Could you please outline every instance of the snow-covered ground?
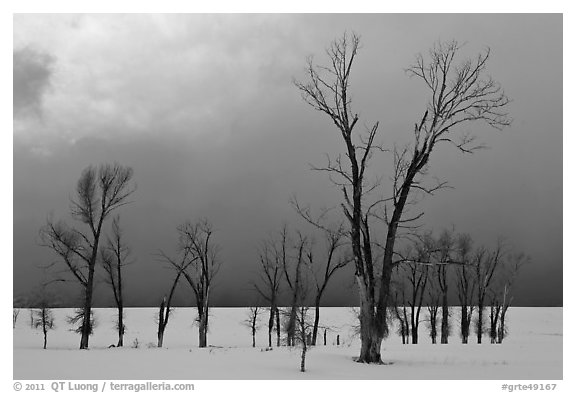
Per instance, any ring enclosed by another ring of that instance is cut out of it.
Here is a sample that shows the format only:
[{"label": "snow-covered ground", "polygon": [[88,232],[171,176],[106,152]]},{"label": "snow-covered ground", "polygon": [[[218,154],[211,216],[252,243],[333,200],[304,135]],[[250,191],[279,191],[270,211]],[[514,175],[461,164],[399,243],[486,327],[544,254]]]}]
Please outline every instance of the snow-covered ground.
[{"label": "snow-covered ground", "polygon": [[[177,380],[234,379],[468,379],[535,380],[562,379],[562,349],[563,343],[562,308],[510,308],[509,313],[509,335],[502,345],[491,345],[488,338],[479,346],[472,336],[468,345],[461,344],[458,336],[454,333],[447,345],[431,345],[424,322],[420,328],[420,345],[404,345],[394,331],[384,343],[382,355],[387,365],[367,365],[354,363],[353,358],[359,354],[359,339],[353,336],[354,314],[350,308],[322,308],[321,313],[321,324],[330,327],[326,346],[318,345],[307,354],[307,373],[299,373],[300,351],[283,347],[264,352],[267,343],[266,314],[262,318],[262,327],[257,334],[257,347],[252,349],[250,331],[242,322],[247,318],[247,310],[242,308],[220,308],[212,310],[208,340],[209,348],[197,349],[198,331],[194,323],[195,309],[187,308],[176,309],[167,327],[163,348],[156,348],[156,325],[154,317],[158,310],[151,308],[134,308],[126,310],[125,348],[107,348],[118,339],[114,329],[115,309],[95,309],[98,325],[90,341],[90,351],[78,351],[80,336],[70,331],[65,316],[73,314],[71,309],[55,309],[56,329],[49,332],[47,350],[42,349],[42,331],[30,328],[29,310],[21,310],[13,336],[14,379],[144,379]],[[454,309],[453,330],[457,330],[457,313]],[[336,346],[336,335],[340,335],[341,346]],[[322,344],[322,329],[319,335],[319,343]]]}]

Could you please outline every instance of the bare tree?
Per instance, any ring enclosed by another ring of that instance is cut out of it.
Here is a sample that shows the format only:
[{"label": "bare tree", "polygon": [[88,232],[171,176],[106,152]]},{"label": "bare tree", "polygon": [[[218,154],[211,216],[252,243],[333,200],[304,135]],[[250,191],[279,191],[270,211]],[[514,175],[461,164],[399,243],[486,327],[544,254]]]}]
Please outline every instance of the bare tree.
[{"label": "bare tree", "polygon": [[473,312],[475,308],[474,303],[474,296],[477,284],[475,278],[472,257],[472,240],[470,236],[466,234],[462,234],[457,237],[456,245],[460,266],[457,266],[456,279],[457,294],[460,306],[460,332],[462,343],[467,344],[470,333],[470,326]]},{"label": "bare tree", "polygon": [[18,317],[21,310],[19,309],[21,308],[13,308],[13,329],[15,329]]},{"label": "bare tree", "polygon": [[490,290],[490,296],[489,301],[490,311],[489,318],[490,316],[489,333],[491,345],[497,342],[498,331],[498,324],[502,307],[502,303],[499,301],[498,296],[494,290]]},{"label": "bare tree", "polygon": [[16,326],[19,315],[22,309],[28,307],[30,302],[29,301],[27,296],[21,295],[19,295],[13,298],[13,328],[17,327]]},{"label": "bare tree", "polygon": [[480,344],[484,333],[484,311],[485,305],[497,267],[501,264],[503,258],[504,246],[502,239],[499,239],[495,249],[491,252],[483,247],[477,248],[474,259],[474,266],[476,275],[477,289],[477,305],[478,309],[476,325],[477,342]]},{"label": "bare tree", "polygon": [[296,329],[297,333],[295,337],[295,341],[301,345],[300,369],[301,373],[306,371],[306,356],[311,340],[311,331],[312,325],[309,320],[309,307],[303,305],[297,306],[296,321]]},{"label": "bare tree", "polygon": [[[465,60],[460,63],[455,62],[460,46],[455,42],[435,45],[430,52],[428,61],[420,54],[416,59],[416,63],[407,70],[408,74],[424,82],[430,94],[428,107],[415,126],[412,146],[394,151],[395,171],[392,197],[369,203],[364,198],[378,186],[378,182],[367,184],[366,179],[366,169],[373,152],[382,148],[374,143],[379,123],[367,128],[363,136],[356,128],[360,117],[352,109],[352,102],[349,91],[351,70],[359,49],[360,39],[357,35],[344,35],[333,42],[327,51],[330,66],[317,66],[310,57],[307,69],[308,79],[307,83],[295,82],[304,99],[312,108],[327,115],[338,130],[345,143],[345,163],[341,155],[329,160],[326,166],[315,169],[327,172],[344,193],[342,207],[350,225],[350,236],[355,262],[355,275],[360,297],[361,350],[358,362],[381,363],[380,349],[382,340],[387,333],[386,316],[390,300],[390,281],[396,257],[395,247],[399,230],[420,218],[421,214],[407,218],[403,216],[410,201],[409,196],[415,192],[431,194],[447,185],[442,182],[429,186],[422,182],[427,170],[430,156],[437,146],[446,143],[452,144],[463,152],[470,153],[478,148],[474,137],[467,133],[459,137],[454,133],[462,126],[480,121],[499,129],[511,123],[503,110],[509,101],[497,83],[485,75],[486,65],[490,54],[489,50],[479,55],[476,60]],[[376,276],[369,222],[375,208],[386,201],[392,204],[391,215],[385,210],[387,231],[380,274]]]},{"label": "bare tree", "polygon": [[40,232],[43,245],[53,250],[60,257],[75,280],[81,284],[84,294],[80,349],[87,349],[90,335],[90,318],[92,306],[95,268],[98,256],[101,237],[104,223],[113,211],[128,203],[128,198],[135,190],[130,184],[133,174],[132,169],[118,164],[105,164],[97,168],[90,166],[83,171],[76,188],[76,198],[71,200],[71,212],[73,217],[89,228],[84,232],[76,228],[70,227],[61,221],[55,221],[50,218]]},{"label": "bare tree", "polygon": [[35,329],[41,329],[43,334],[43,349],[47,349],[47,337],[49,331],[55,329],[54,317],[52,308],[58,306],[58,302],[54,293],[48,290],[48,285],[54,281],[47,280],[46,275],[47,267],[43,267],[43,277],[38,288],[30,295],[30,305],[36,309],[32,309],[32,324]]},{"label": "bare tree", "polygon": [[418,344],[418,333],[420,321],[420,315],[424,299],[425,292],[427,288],[429,276],[429,261],[430,255],[427,248],[421,244],[416,250],[416,261],[409,262],[403,266],[407,275],[410,286],[410,297],[408,301],[410,308],[410,321],[411,325],[410,327],[412,342],[412,344]]},{"label": "bare tree", "polygon": [[439,290],[436,278],[436,274],[437,274],[435,270],[431,270],[431,274],[435,275],[431,279],[428,286],[428,300],[427,298],[428,322],[429,334],[431,338],[432,344],[436,344],[438,332],[437,331],[437,325],[438,311],[440,307],[441,292]]},{"label": "bare tree", "polygon": [[356,129],[360,117],[350,108],[352,103],[349,92],[351,70],[359,48],[360,36],[344,34],[340,39],[335,40],[327,50],[330,66],[326,67],[315,65],[312,58],[308,59],[307,75],[309,80],[305,83],[295,82],[297,88],[301,91],[303,99],[313,108],[327,115],[335,125],[342,137],[345,145],[347,163],[343,162],[341,154],[334,160],[328,158],[327,166],[313,169],[327,172],[333,182],[342,189],[344,201],[342,207],[350,226],[350,237],[354,258],[356,281],[360,296],[360,321],[361,351],[358,362],[381,362],[380,351],[381,341],[386,333],[385,320],[382,309],[378,307],[375,289],[376,285],[372,255],[372,244],[368,225],[369,211],[363,203],[365,195],[373,186],[366,184],[365,178],[368,162],[376,145],[374,141],[378,128],[378,122],[371,127],[363,138]]},{"label": "bare tree", "polygon": [[49,299],[45,298],[41,298],[38,305],[39,309],[35,310],[34,317],[34,327],[42,329],[44,339],[43,344],[43,349],[46,349],[47,345],[47,339],[48,331],[55,328],[54,318],[52,310],[50,307]]},{"label": "bare tree", "polygon": [[320,316],[320,305],[324,294],[330,280],[337,271],[344,268],[353,261],[352,257],[341,251],[344,247],[346,243],[346,233],[342,222],[335,225],[331,225],[324,222],[325,214],[323,214],[318,218],[312,218],[309,207],[303,208],[294,197],[291,202],[298,214],[322,233],[324,240],[324,251],[320,258],[315,258],[312,249],[308,252],[308,262],[314,282],[315,289],[314,298],[314,307],[315,311],[311,345],[316,345]]},{"label": "bare tree", "polygon": [[506,271],[502,274],[503,280],[500,291],[501,303],[501,309],[496,334],[496,343],[501,343],[507,334],[506,314],[513,301],[513,296],[510,294],[514,283],[522,267],[529,262],[529,258],[524,253],[516,253],[509,255],[504,266]]},{"label": "bare tree", "polygon": [[451,255],[453,248],[453,242],[452,233],[446,230],[445,229],[437,240],[438,248],[438,253],[436,253],[437,260],[435,263],[437,270],[438,287],[439,287],[441,294],[442,313],[441,316],[441,344],[447,344],[450,331],[450,310],[448,300],[448,293],[449,289],[448,282],[448,266],[452,263],[454,263]]},{"label": "bare tree", "polygon": [[162,299],[159,309],[157,320],[158,325],[157,340],[157,347],[161,348],[163,345],[163,341],[166,328],[169,321],[169,318],[173,310],[171,306],[172,300],[179,281],[182,275],[182,270],[178,269],[167,297],[165,295]]},{"label": "bare tree", "polygon": [[123,232],[120,226],[120,216],[118,215],[113,219],[112,226],[112,237],[108,237],[106,247],[101,250],[101,258],[104,270],[106,271],[106,281],[112,289],[116,306],[118,311],[118,317],[116,326],[118,331],[118,338],[117,347],[123,347],[123,337],[125,332],[124,315],[124,301],[123,290],[124,284],[122,276],[123,268],[133,262],[127,260],[131,252],[130,248],[126,244]]},{"label": "bare tree", "polygon": [[252,347],[256,347],[256,339],[255,341],[256,332],[259,327],[258,323],[259,321],[259,317],[264,309],[258,306],[252,306],[248,308],[247,318],[244,322],[245,325],[250,328],[252,336]]},{"label": "bare tree", "polygon": [[409,344],[410,328],[410,318],[408,317],[406,303],[405,294],[405,290],[404,285],[400,284],[399,287],[394,290],[393,295],[393,304],[391,304],[395,316],[399,324],[398,328],[398,332],[402,339],[402,344]]},{"label": "bare tree", "polygon": [[276,328],[277,332],[277,346],[280,346],[280,334],[278,302],[282,277],[282,264],[280,260],[281,252],[279,252],[275,239],[272,238],[263,242],[260,249],[259,262],[259,282],[253,284],[256,291],[269,305],[268,338],[268,346],[272,348],[272,335],[275,319],[277,324]]},{"label": "bare tree", "polygon": [[[72,325],[71,331],[82,335],[84,331],[84,308],[77,308],[73,310],[73,314],[66,317],[66,320],[69,325]],[[98,322],[94,316],[94,312],[92,309],[88,321],[88,334],[93,335],[94,329],[98,326]]]},{"label": "bare tree", "polygon": [[306,257],[310,258],[311,254],[309,251],[311,247],[310,240],[300,232],[297,232],[298,239],[295,240],[294,248],[297,255],[293,258],[294,262],[289,265],[288,258],[284,257],[282,260],[285,280],[291,293],[290,308],[286,329],[287,333],[287,346],[295,346],[296,335],[298,307],[302,305],[307,295],[304,281],[305,279],[303,271],[307,262]]},{"label": "bare tree", "polygon": [[199,327],[199,348],[207,347],[207,338],[211,290],[213,286],[213,281],[219,270],[221,263],[218,258],[219,247],[214,242],[213,237],[214,231],[211,223],[206,219],[201,219],[193,223],[189,221],[178,227],[179,241],[178,250],[182,258],[178,262],[161,252],[161,256],[182,274],[190,286],[194,294],[198,315],[197,320]]}]

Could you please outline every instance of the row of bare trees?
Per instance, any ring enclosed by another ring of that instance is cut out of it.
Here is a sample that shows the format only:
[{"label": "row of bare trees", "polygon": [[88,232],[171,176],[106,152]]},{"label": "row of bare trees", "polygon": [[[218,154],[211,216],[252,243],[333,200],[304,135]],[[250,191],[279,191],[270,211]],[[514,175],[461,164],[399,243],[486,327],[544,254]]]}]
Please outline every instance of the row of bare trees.
[{"label": "row of bare trees", "polygon": [[[312,57],[308,61],[305,80],[294,82],[306,103],[327,117],[343,142],[343,151],[315,170],[325,172],[342,193],[340,207],[344,223],[334,228],[326,227],[305,208],[296,208],[300,215],[324,231],[328,247],[339,251],[336,258],[329,252],[319,257],[310,237],[302,234],[290,235],[285,231],[262,246],[261,259],[263,279],[257,290],[270,305],[269,344],[274,320],[279,331],[278,296],[282,282],[291,295],[291,310],[288,325],[288,344],[294,344],[297,310],[313,280],[318,306],[330,277],[349,260],[353,261],[355,282],[358,290],[361,348],[358,362],[381,363],[381,342],[388,332],[387,317],[394,303],[393,270],[403,261],[398,250],[400,236],[415,228],[424,213],[412,211],[423,195],[431,195],[447,186],[443,181],[430,182],[427,176],[431,160],[440,145],[451,145],[465,153],[471,153],[481,147],[474,136],[463,129],[483,123],[498,130],[511,123],[505,110],[509,100],[499,85],[485,72],[491,53],[488,49],[472,58],[462,57],[460,44],[455,41],[435,44],[426,57],[420,54],[406,71],[408,75],[421,82],[427,91],[428,103],[410,130],[412,141],[405,146],[393,148],[391,186],[386,196],[380,183],[386,170],[369,168],[375,154],[386,151],[379,140],[379,121],[361,127],[359,111],[353,108],[351,89],[352,71],[361,47],[359,35],[345,33],[326,49],[327,65],[317,65]],[[84,288],[84,315],[80,348],[87,348],[95,266],[99,255],[103,224],[113,211],[125,204],[134,190],[130,185],[133,170],[117,165],[98,168],[89,167],[78,182],[77,196],[72,202],[72,214],[88,229],[84,231],[50,220],[42,232],[44,244],[58,253],[74,277]],[[195,294],[200,330],[200,345],[205,347],[212,279],[218,270],[217,248],[212,240],[212,228],[206,220],[196,223],[187,223],[178,228],[179,242],[176,257],[160,251],[160,257],[175,270],[174,288],[183,276]],[[439,303],[442,308],[441,342],[447,341],[448,268],[451,264],[451,254],[441,250],[427,255],[434,260]],[[495,273],[494,264],[481,264],[477,273],[476,290],[480,325],[484,319],[482,313],[487,302],[492,302],[487,283]],[[505,295],[493,309],[494,320],[501,318],[507,299]],[[120,289],[117,270],[110,266],[110,281],[115,283],[115,294]],[[161,314],[164,326],[170,311],[168,299]],[[384,235],[373,230],[375,222],[385,223]],[[349,244],[350,258],[339,250],[344,242]],[[466,299],[465,323],[469,324],[470,304]],[[466,271],[462,285],[472,292]],[[113,246],[108,255],[112,261],[118,248]],[[493,253],[486,256],[489,261],[501,258]],[[311,267],[319,275],[302,273]],[[316,320],[320,312],[316,306]]]},{"label": "row of bare trees", "polygon": [[320,323],[320,306],[329,283],[337,271],[342,269],[352,261],[345,243],[346,238],[341,225],[337,225],[333,227],[323,226],[320,232],[321,241],[316,241],[315,236],[305,234],[300,231],[290,231],[286,224],[281,230],[273,234],[261,243],[259,250],[259,262],[258,279],[253,283],[253,287],[270,311],[268,323],[268,345],[272,347],[272,333],[276,323],[276,346],[281,345],[281,335],[279,299],[283,293],[288,298],[289,308],[286,325],[286,345],[293,346],[299,340],[297,332],[299,324],[298,319],[303,312],[302,308],[312,304],[314,308],[314,318],[311,328],[311,334],[310,345],[316,345]]},{"label": "row of bare trees", "polygon": [[478,343],[482,343],[482,337],[487,333],[485,311],[490,306],[490,336],[492,342],[502,342],[505,334],[505,314],[512,301],[510,292],[521,267],[529,260],[524,254],[513,252],[502,239],[498,240],[496,246],[492,249],[481,246],[474,247],[472,238],[467,234],[457,234],[445,229],[437,238],[430,232],[418,238],[401,259],[394,272],[393,281],[393,288],[395,307],[394,314],[400,325],[399,331],[404,343],[408,343],[410,335],[412,344],[418,344],[418,330],[421,320],[421,309],[427,306],[429,330],[432,343],[436,343],[438,334],[437,323],[440,317],[440,343],[446,344],[451,331],[449,299],[455,292],[459,310],[459,334],[463,343],[468,343],[473,314],[476,310],[475,329]]},{"label": "row of bare trees", "polygon": [[[107,164],[97,167],[89,166],[83,171],[77,184],[75,197],[71,199],[71,215],[79,223],[79,227],[70,226],[64,221],[50,218],[40,232],[42,244],[56,253],[65,266],[65,271],[72,274],[73,280],[79,283],[83,290],[83,302],[80,331],[81,335],[80,349],[87,349],[89,344],[94,286],[97,261],[102,260],[112,286],[118,310],[118,324],[119,338],[118,345],[122,345],[124,329],[123,321],[122,282],[121,269],[127,263],[126,259],[129,251],[123,240],[118,218],[114,219],[112,237],[104,240],[105,223],[117,209],[127,204],[135,189],[131,182],[133,175],[133,169],[117,164]],[[60,270],[55,281],[69,281],[70,279],[60,275]]]},{"label": "row of bare trees", "polygon": [[[77,184],[75,197],[71,201],[71,214],[80,225],[71,227],[65,221],[49,218],[46,225],[40,231],[41,243],[59,256],[59,263],[50,264],[49,267],[64,266],[65,268],[52,273],[56,276],[49,283],[66,282],[71,280],[80,284],[83,290],[83,306],[76,318],[81,324],[78,331],[81,335],[80,349],[87,349],[92,325],[92,306],[96,272],[96,267],[101,265],[104,271],[105,280],[111,288],[118,313],[117,322],[118,339],[117,346],[122,347],[125,330],[124,317],[124,286],[123,271],[125,267],[134,262],[130,257],[131,251],[120,223],[120,215],[114,216],[111,224],[110,235],[105,236],[105,223],[117,209],[129,203],[136,186],[132,186],[133,169],[117,164],[105,164],[98,167],[90,166],[83,171]],[[213,279],[219,269],[218,246],[214,241],[212,224],[206,219],[201,219],[195,222],[188,221],[177,228],[178,242],[174,256],[162,251],[158,253],[159,258],[175,271],[175,276],[168,295],[163,297],[158,316],[158,346],[162,346],[164,334],[171,310],[171,303],[178,283],[183,278],[188,282],[193,293],[198,312],[197,321],[199,325],[199,347],[207,347],[207,339],[210,295]],[[14,313],[14,321],[18,317]]]}]

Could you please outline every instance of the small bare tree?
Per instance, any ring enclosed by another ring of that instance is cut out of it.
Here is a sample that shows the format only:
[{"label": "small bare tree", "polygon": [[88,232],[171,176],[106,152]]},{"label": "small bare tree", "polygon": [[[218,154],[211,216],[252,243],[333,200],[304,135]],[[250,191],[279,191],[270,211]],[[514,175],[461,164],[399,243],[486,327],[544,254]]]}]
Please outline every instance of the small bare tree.
[{"label": "small bare tree", "polygon": [[28,307],[29,305],[29,301],[27,296],[19,295],[13,298],[13,328],[15,329],[19,315],[22,309]]},{"label": "small bare tree", "polygon": [[[280,260],[282,252],[277,247],[277,242],[275,238],[271,238],[263,242],[260,248],[259,257],[259,282],[253,284],[256,291],[269,305],[268,336],[268,346],[272,348],[272,333],[276,319],[277,341],[277,346],[280,346],[280,321],[278,305],[278,300],[280,293],[282,277],[282,264]],[[285,238],[280,242],[284,245]]]},{"label": "small bare tree", "polygon": [[252,347],[256,347],[256,333],[259,327],[259,318],[264,309],[258,306],[252,306],[248,308],[247,318],[244,322],[244,326],[245,325],[250,328],[252,337]]},{"label": "small bare tree", "polygon": [[178,269],[168,295],[163,297],[159,308],[159,312],[157,318],[158,327],[157,338],[157,347],[161,348],[163,345],[163,341],[165,332],[170,316],[173,311],[171,304],[173,297],[179,281],[182,275],[182,270]]},{"label": "small bare tree", "polygon": [[90,335],[90,318],[92,306],[95,268],[99,253],[103,224],[113,211],[128,203],[128,199],[135,189],[130,185],[133,175],[132,169],[118,164],[106,164],[97,168],[90,166],[83,171],[76,188],[76,198],[72,200],[71,212],[73,217],[87,226],[88,230],[84,232],[76,228],[70,227],[61,221],[55,221],[49,217],[46,225],[40,230],[42,244],[55,252],[61,259],[76,281],[81,284],[84,293],[82,325],[80,330],[81,336],[80,349],[87,349]]},{"label": "small bare tree", "polygon": [[295,337],[296,342],[300,344],[301,348],[300,367],[301,372],[306,372],[306,357],[311,340],[311,331],[312,325],[309,319],[309,307],[303,305],[297,306],[296,319],[296,329],[297,333]]},{"label": "small bare tree", "polygon": [[506,315],[509,307],[511,306],[513,299],[511,292],[514,283],[522,267],[527,263],[529,263],[529,259],[524,253],[516,253],[509,255],[504,266],[505,271],[502,275],[503,279],[503,283],[501,286],[500,294],[501,300],[501,308],[496,335],[496,343],[501,343],[507,335]]},{"label": "small bare tree", "polygon": [[487,249],[483,247],[477,248],[474,259],[474,264],[477,286],[477,304],[478,310],[476,324],[477,341],[480,345],[485,330],[484,325],[485,320],[484,315],[484,310],[489,292],[495,276],[496,269],[502,262],[504,250],[504,244],[501,238],[499,239],[495,249],[491,252]]},{"label": "small bare tree", "polygon": [[55,326],[53,313],[47,302],[42,302],[38,305],[39,309],[35,310],[34,319],[34,327],[42,329],[44,339],[43,344],[43,349],[47,349],[47,336],[49,330],[55,329]]},{"label": "small bare tree", "polygon": [[396,288],[393,293],[393,302],[392,307],[395,316],[399,324],[398,328],[398,332],[402,339],[402,344],[409,344],[410,328],[410,317],[408,316],[406,304],[405,294],[405,290],[404,285],[400,284]]},{"label": "small bare tree", "polygon": [[291,259],[295,261],[289,265],[288,258],[283,258],[283,269],[285,280],[291,293],[290,304],[290,310],[286,327],[287,337],[287,346],[295,346],[297,322],[298,307],[304,303],[307,294],[304,284],[304,269],[306,264],[310,262],[308,258],[313,254],[309,251],[311,248],[310,239],[298,231],[294,246],[297,255]]},{"label": "small bare tree", "polygon": [[490,312],[489,316],[490,318],[490,325],[489,332],[490,340],[491,344],[497,343],[498,329],[498,324],[502,307],[502,303],[499,301],[498,296],[493,290],[490,290],[490,296],[489,300]]},{"label": "small bare tree", "polygon": [[[67,323],[72,326],[71,331],[82,335],[84,332],[84,308],[75,308],[72,315],[67,316],[66,319]],[[93,309],[91,311],[88,322],[89,322],[88,327],[89,327],[88,334],[93,335],[94,329],[98,326],[98,322],[95,318]]]},{"label": "small bare tree", "polygon": [[36,291],[35,290],[31,296],[30,301],[35,308],[32,312],[32,324],[35,329],[41,329],[43,334],[43,349],[47,349],[47,337],[49,331],[55,329],[54,317],[52,308],[58,305],[58,302],[55,295],[47,289],[48,285],[53,282],[46,279],[46,271],[48,267],[43,267],[43,277],[39,286]]},{"label": "small bare tree", "polygon": [[19,309],[21,308],[13,308],[13,329],[15,329],[18,317],[21,310]]},{"label": "small bare tree", "polygon": [[[418,344],[419,336],[418,334],[420,322],[420,315],[422,307],[424,303],[424,297],[428,284],[430,273],[430,266],[431,250],[434,244],[430,242],[431,236],[425,236],[417,242],[415,249],[411,252],[415,254],[413,259],[407,261],[401,265],[408,279],[410,294],[408,302],[410,309],[410,328],[412,344]],[[406,254],[410,255],[410,251]]]},{"label": "small bare tree", "polygon": [[197,320],[199,327],[199,348],[207,347],[207,337],[209,316],[210,298],[214,278],[218,273],[221,263],[218,258],[219,247],[214,242],[213,237],[214,231],[211,223],[206,219],[201,219],[193,223],[189,221],[178,227],[179,241],[178,250],[181,256],[180,263],[161,252],[161,256],[182,274],[190,286],[194,294],[198,315]]},{"label": "small bare tree", "polygon": [[320,305],[324,294],[330,280],[337,271],[342,269],[355,259],[351,256],[342,251],[347,241],[346,231],[342,222],[332,225],[326,223],[325,218],[328,211],[324,211],[322,215],[318,218],[313,218],[309,207],[302,207],[295,197],[290,201],[298,214],[322,233],[324,240],[324,252],[320,258],[314,258],[312,248],[308,253],[310,272],[315,284],[314,307],[315,311],[311,345],[316,345],[320,316]]},{"label": "small bare tree", "polygon": [[128,260],[131,250],[126,244],[124,237],[123,231],[120,226],[120,215],[113,218],[112,229],[112,237],[108,237],[106,247],[101,250],[101,258],[103,267],[106,272],[106,281],[112,289],[115,303],[117,308],[118,314],[116,326],[118,331],[118,338],[117,347],[122,347],[125,330],[124,317],[124,282],[122,276],[124,267],[132,263]]}]

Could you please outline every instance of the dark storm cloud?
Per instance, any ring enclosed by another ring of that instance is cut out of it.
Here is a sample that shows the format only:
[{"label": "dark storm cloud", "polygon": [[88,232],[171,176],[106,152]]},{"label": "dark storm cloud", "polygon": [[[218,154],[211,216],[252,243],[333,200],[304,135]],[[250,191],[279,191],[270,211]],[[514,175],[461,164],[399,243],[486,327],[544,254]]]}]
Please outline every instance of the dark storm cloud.
[{"label": "dark storm cloud", "polygon": [[[314,208],[338,205],[340,193],[322,174],[309,171],[309,163],[322,165],[324,153],[341,153],[341,143],[329,120],[305,105],[291,81],[303,77],[306,57],[312,54],[322,63],[325,45],[345,30],[361,33],[363,42],[352,80],[354,106],[367,126],[379,119],[382,142],[388,147],[405,142],[425,103],[422,86],[402,71],[438,39],[457,39],[465,43],[468,54],[491,46],[490,72],[514,100],[509,109],[515,123],[501,134],[479,124],[472,129],[491,148],[468,157],[446,148],[432,158],[430,174],[448,181],[454,188],[422,201],[425,228],[438,230],[455,225],[457,231],[470,232],[477,243],[492,246],[500,234],[513,246],[531,255],[533,261],[519,279],[518,304],[559,305],[562,300],[562,20],[558,15],[84,15],[28,15],[15,18],[15,53],[30,46],[59,60],[48,64],[50,93],[42,96],[43,122],[14,121],[14,293],[25,293],[38,281],[38,266],[56,258],[38,245],[37,232],[49,213],[69,221],[69,199],[83,167],[113,160],[133,167],[138,188],[133,203],[121,211],[137,264],[131,265],[127,285],[132,305],[154,305],[168,285],[170,272],[160,266],[154,255],[160,249],[171,252],[176,244],[176,226],[185,220],[205,215],[214,222],[224,262],[214,294],[217,305],[240,305],[254,297],[249,287],[257,266],[256,246],[285,221],[300,226],[287,200],[294,194]],[[353,303],[356,299],[350,275],[343,274],[329,291],[330,305]],[[384,154],[374,161],[371,170],[387,179],[392,158]],[[100,284],[97,304],[109,302],[108,290]],[[190,294],[182,287],[179,299],[189,303]]]},{"label": "dark storm cloud", "polygon": [[53,64],[55,60],[51,55],[28,47],[14,50],[13,57],[13,105],[14,117],[31,113],[37,115],[41,113],[42,97],[50,86],[50,81],[53,70]]}]

